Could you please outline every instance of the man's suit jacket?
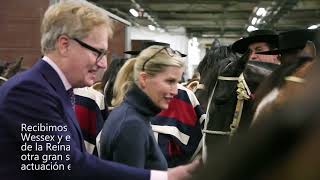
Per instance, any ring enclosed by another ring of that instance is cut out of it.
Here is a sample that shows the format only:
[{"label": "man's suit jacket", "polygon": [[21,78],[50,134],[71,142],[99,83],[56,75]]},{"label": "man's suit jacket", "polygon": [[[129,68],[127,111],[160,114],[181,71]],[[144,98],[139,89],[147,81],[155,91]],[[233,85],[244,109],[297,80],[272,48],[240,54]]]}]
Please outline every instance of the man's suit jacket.
[{"label": "man's suit jacket", "polygon": [[[50,65],[43,60],[39,60],[33,67],[26,71],[17,75],[0,87],[0,175],[1,179],[34,179],[39,176],[45,176],[45,179],[83,179],[90,177],[94,179],[112,180],[113,179],[126,180],[146,180],[150,179],[150,171],[138,169],[115,163],[101,160],[93,156],[86,153],[83,143],[83,138],[78,124],[68,95],[63,84],[58,75]],[[22,151],[23,144],[26,143],[33,146],[31,151],[26,150]],[[22,139],[29,135],[38,135],[35,139],[30,140]],[[44,168],[53,170],[20,170],[28,167],[29,169]],[[55,155],[55,159],[46,160],[49,154]],[[55,139],[39,139],[47,137],[45,135],[52,135]],[[62,142],[58,143],[58,137],[63,138]],[[71,164],[71,170],[67,169],[69,164]],[[53,144],[61,149],[53,148]],[[59,165],[54,167],[56,161]],[[41,144],[43,149],[38,149]],[[71,141],[67,140],[70,135]],[[30,157],[33,153],[34,157]],[[55,170],[56,167],[60,170]],[[38,147],[36,152],[36,146]]]}]

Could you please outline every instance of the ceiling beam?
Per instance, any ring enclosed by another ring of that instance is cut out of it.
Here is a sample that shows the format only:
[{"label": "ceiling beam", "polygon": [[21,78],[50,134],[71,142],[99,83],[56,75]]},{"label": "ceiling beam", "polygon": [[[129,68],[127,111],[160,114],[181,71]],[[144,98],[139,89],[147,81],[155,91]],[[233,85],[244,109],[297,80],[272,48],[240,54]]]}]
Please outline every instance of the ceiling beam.
[{"label": "ceiling beam", "polygon": [[283,0],[280,2],[276,2],[273,6],[270,12],[269,12],[270,14],[264,18],[265,23],[258,26],[264,28],[269,27],[273,28],[274,26],[279,20],[280,19],[290,11],[292,10],[294,6],[298,3],[299,0]]}]

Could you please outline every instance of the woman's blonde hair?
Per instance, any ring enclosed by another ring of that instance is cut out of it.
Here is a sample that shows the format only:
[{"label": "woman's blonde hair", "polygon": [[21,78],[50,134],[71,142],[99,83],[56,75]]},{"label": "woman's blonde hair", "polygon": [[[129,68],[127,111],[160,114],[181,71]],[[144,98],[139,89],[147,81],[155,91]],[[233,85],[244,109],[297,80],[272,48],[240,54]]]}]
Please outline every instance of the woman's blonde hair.
[{"label": "woman's blonde hair", "polygon": [[95,27],[102,26],[106,28],[109,37],[111,37],[113,33],[113,25],[111,20],[108,15],[108,12],[101,8],[91,3],[86,1],[72,0],[65,0],[50,6],[45,13],[42,21],[41,28],[41,50],[43,54],[45,54],[55,49],[55,45],[56,41],[60,35],[66,35],[73,38],[77,38],[82,39],[88,36],[88,35]]},{"label": "woman's blonde hair", "polygon": [[150,46],[142,51],[137,57],[128,60],[123,66],[120,70],[115,81],[114,87],[113,89],[114,97],[112,101],[112,106],[118,106],[123,100],[125,95],[128,90],[133,84],[138,82],[138,77],[141,71],[145,71],[148,75],[153,76],[164,71],[166,67],[171,66],[179,67],[183,68],[185,63],[183,58],[175,51],[167,47],[159,46]]}]

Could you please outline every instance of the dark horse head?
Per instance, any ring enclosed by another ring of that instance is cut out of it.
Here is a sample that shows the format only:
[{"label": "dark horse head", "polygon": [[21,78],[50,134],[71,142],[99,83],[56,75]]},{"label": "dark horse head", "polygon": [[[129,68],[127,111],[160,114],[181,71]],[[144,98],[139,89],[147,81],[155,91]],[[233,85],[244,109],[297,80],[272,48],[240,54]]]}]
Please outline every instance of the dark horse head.
[{"label": "dark horse head", "polygon": [[205,74],[204,86],[206,87],[208,92],[205,97],[198,97],[200,98],[209,100],[207,114],[205,129],[212,131],[220,131],[215,134],[206,135],[206,142],[215,144],[221,141],[227,140],[229,136],[221,136],[221,134],[228,134],[230,131],[230,126],[233,121],[237,104],[238,100],[237,88],[239,76],[242,74],[246,83],[247,88],[250,92],[247,98],[244,102],[241,112],[236,112],[241,114],[241,119],[239,119],[240,124],[239,126],[240,130],[245,130],[249,127],[252,116],[252,104],[254,97],[254,93],[261,81],[280,65],[263,62],[253,61],[248,61],[250,52],[248,52],[240,58],[234,54],[217,62],[213,68],[208,68],[208,70]]},{"label": "dark horse head", "polygon": [[23,57],[20,58],[20,59],[13,62],[1,62],[0,65],[0,85],[1,85],[6,81],[17,73],[21,71],[22,71],[22,65]]},{"label": "dark horse head", "polygon": [[218,70],[217,70],[220,65],[219,62],[224,59],[229,57],[230,58],[237,59],[237,54],[233,53],[230,46],[220,46],[211,49],[207,52],[203,59],[199,64],[197,69],[200,74],[200,83],[202,86],[195,91],[195,93],[204,111],[205,110],[206,110],[208,102],[208,98],[218,76]]},{"label": "dark horse head", "polygon": [[306,87],[300,95],[290,97],[291,99],[272,113],[266,114],[256,126],[248,132],[235,139],[232,144],[223,145],[211,149],[210,153],[214,156],[209,156],[206,165],[194,174],[192,180],[210,179],[221,180],[239,179],[270,180],[288,179],[293,180],[305,179],[312,180],[319,179],[320,175],[319,168],[320,157],[318,155],[320,148],[320,144],[319,140],[320,134],[320,114],[319,110],[320,102],[320,96],[315,96],[320,90],[320,75],[319,60],[317,70],[313,77],[313,81],[307,81]]},{"label": "dark horse head", "polygon": [[[312,55],[310,56],[305,54],[301,57],[301,52],[293,52],[296,54],[291,54],[294,59],[286,59],[289,64],[283,65],[273,72],[277,87],[285,93],[286,101],[282,101],[277,107],[259,117],[258,123],[246,133],[235,139],[232,144],[216,147],[210,152],[215,156],[209,156],[206,166],[198,170],[193,179],[202,179],[210,177],[216,180],[243,179],[261,179],[265,180],[286,179],[296,180],[301,179],[319,179],[320,173],[318,169],[320,160],[318,154],[320,148],[320,144],[318,140],[320,136],[320,114],[319,110],[320,102],[320,96],[317,95],[320,90],[320,61],[319,57]],[[288,75],[293,75],[297,77],[304,78],[304,83],[285,81],[284,78]],[[211,171],[214,169],[218,169],[218,171]]]}]

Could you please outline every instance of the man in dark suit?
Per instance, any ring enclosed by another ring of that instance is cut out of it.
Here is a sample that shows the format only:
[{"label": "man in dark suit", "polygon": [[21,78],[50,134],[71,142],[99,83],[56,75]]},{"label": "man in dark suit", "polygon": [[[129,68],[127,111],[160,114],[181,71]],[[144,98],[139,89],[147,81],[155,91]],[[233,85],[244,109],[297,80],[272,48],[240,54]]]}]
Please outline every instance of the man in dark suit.
[{"label": "man in dark suit", "polygon": [[64,1],[50,7],[45,13],[41,27],[41,46],[44,57],[37,62],[33,67],[7,81],[0,89],[0,179],[22,179],[27,180],[42,177],[46,179],[86,179],[90,177],[95,179],[144,180],[159,178],[172,180],[189,178],[193,169],[197,166],[197,162],[186,166],[181,166],[167,172],[138,169],[115,163],[101,160],[85,152],[82,135],[73,110],[74,101],[73,88],[88,86],[92,85],[95,81],[97,71],[102,68],[106,68],[106,57],[108,46],[108,40],[112,34],[112,24],[105,10],[85,1]]}]

